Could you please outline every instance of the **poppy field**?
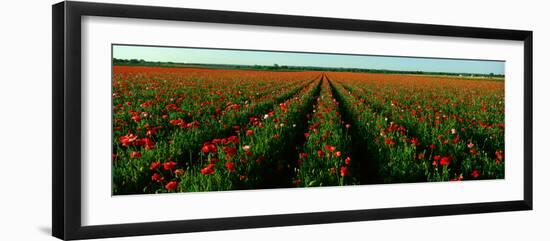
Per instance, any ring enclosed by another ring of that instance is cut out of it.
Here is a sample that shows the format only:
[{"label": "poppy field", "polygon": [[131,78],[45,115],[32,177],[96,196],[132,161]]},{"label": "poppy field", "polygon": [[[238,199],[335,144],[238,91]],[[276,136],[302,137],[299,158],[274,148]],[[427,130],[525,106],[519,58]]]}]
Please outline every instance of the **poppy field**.
[{"label": "poppy field", "polygon": [[312,71],[265,71],[255,70],[130,66],[114,65],[112,81],[112,191],[113,195],[155,193],[211,191],[397,183],[504,179],[504,81],[440,76]]}]

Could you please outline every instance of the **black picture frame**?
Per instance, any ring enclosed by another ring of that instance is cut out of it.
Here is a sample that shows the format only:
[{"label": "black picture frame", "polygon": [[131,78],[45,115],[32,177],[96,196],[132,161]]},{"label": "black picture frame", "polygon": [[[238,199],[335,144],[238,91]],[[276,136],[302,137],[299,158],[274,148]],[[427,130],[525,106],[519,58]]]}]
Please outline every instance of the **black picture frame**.
[{"label": "black picture frame", "polygon": [[[192,232],[236,229],[285,226],[388,219],[510,211],[532,210],[533,199],[532,184],[532,161],[533,83],[532,79],[533,53],[533,32],[529,31],[421,24],[301,16],[191,9],[82,2],[61,2],[52,6],[53,39],[52,43],[53,83],[53,124],[52,128],[53,158],[52,232],[54,236],[63,239],[79,239]],[[490,39],[523,41],[524,47],[524,195],[522,200],[413,207],[358,210],[349,210],[326,212],[222,218],[192,220],[155,222],[122,224],[91,226],[82,226],[81,221],[81,126],[81,16],[95,16],[219,23],[338,30],[363,31],[371,32]]]}]

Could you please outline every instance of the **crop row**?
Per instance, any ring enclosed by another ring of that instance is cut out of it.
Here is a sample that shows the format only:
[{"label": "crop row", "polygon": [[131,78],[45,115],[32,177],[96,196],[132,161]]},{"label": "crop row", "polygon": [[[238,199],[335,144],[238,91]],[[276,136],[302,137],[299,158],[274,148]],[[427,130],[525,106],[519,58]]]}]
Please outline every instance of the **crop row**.
[{"label": "crop row", "polygon": [[304,134],[306,140],[298,156],[298,164],[295,170],[295,176],[294,184],[301,187],[322,186],[349,185],[355,183],[353,176],[350,153],[350,144],[351,140],[348,131],[350,125],[342,121],[339,111],[339,103],[333,96],[327,80],[323,77],[320,93],[308,122],[309,125],[307,130]]}]

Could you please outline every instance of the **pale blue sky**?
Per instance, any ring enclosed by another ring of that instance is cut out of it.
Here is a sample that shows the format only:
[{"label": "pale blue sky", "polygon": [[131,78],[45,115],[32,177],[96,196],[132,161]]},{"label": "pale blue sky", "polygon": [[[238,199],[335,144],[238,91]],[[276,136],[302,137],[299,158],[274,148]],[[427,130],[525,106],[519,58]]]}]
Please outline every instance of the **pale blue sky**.
[{"label": "pale blue sky", "polygon": [[440,59],[432,58],[418,58],[359,55],[326,54],[297,53],[262,51],[236,50],[169,47],[130,46],[124,45],[113,45],[113,57],[121,59],[142,59],[150,61],[214,64],[266,65],[312,66],[323,67],[343,67],[377,69],[413,71],[441,72],[460,73],[479,73],[486,74],[491,73],[500,74],[504,74],[505,63],[501,61],[471,60]]}]

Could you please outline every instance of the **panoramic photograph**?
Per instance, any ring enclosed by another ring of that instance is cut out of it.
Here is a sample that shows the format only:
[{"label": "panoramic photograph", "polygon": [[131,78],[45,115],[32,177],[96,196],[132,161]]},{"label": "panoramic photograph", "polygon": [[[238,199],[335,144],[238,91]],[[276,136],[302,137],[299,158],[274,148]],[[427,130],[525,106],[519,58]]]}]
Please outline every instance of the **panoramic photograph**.
[{"label": "panoramic photograph", "polygon": [[118,195],[314,187],[407,183],[449,182],[504,179],[504,155],[505,107],[504,94],[505,62],[497,60],[476,60],[437,58],[267,51],[130,45],[116,45],[112,46],[112,160],[112,195]]}]

